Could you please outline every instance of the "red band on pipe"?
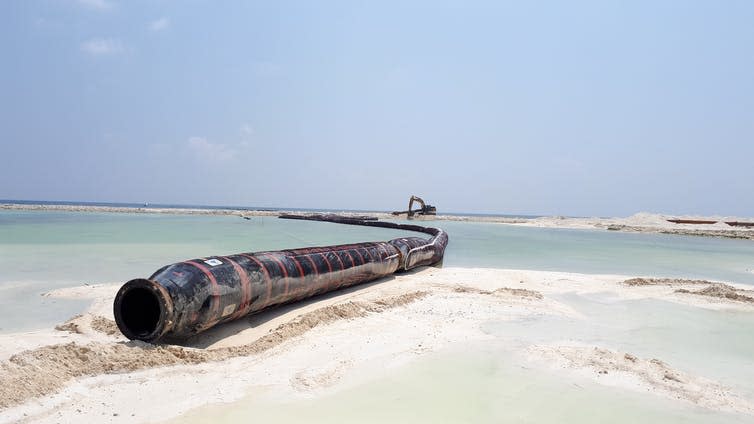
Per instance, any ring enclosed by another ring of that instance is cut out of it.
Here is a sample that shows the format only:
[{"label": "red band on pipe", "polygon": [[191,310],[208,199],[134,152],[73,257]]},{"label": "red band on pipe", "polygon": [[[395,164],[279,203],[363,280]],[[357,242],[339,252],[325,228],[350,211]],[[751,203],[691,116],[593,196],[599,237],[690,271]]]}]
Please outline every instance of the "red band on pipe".
[{"label": "red band on pipe", "polygon": [[249,304],[251,297],[251,290],[250,283],[248,275],[245,270],[234,261],[228,257],[222,257],[226,260],[231,264],[238,275],[240,280],[242,292],[242,298],[238,308],[233,315],[233,319],[236,319],[245,314]]},{"label": "red band on pipe", "polygon": [[183,263],[185,263],[194,266],[199,269],[209,278],[212,289],[212,303],[211,310],[212,322],[219,319],[218,315],[220,300],[220,293],[219,286],[216,279],[209,269],[203,265],[196,262],[191,261],[187,261]]},{"label": "red band on pipe", "polygon": [[282,261],[278,258],[274,256],[271,255],[267,257],[271,258],[281,269],[283,274],[283,275],[285,283],[284,290],[284,294],[286,297],[289,291],[289,281],[288,274],[287,270]]},{"label": "red band on pipe", "polygon": [[241,255],[248,258],[257,264],[264,274],[267,291],[266,289],[266,298],[264,302],[260,308],[260,310],[265,308],[270,303],[271,299],[271,292],[272,284],[269,272],[263,262],[262,262],[255,257],[251,255],[245,254]]},{"label": "red band on pipe", "polygon": [[317,284],[319,280],[319,271],[314,261],[311,257],[311,255],[305,255],[305,256],[309,261],[310,262],[315,275],[311,287],[307,292],[308,295],[311,295],[317,288]]},{"label": "red band on pipe", "polygon": [[296,288],[294,292],[297,293],[304,290],[306,287],[306,280],[304,271],[300,263],[297,258],[298,257],[293,256],[289,256],[289,257],[293,262],[297,269],[299,273],[300,282],[299,287]]}]

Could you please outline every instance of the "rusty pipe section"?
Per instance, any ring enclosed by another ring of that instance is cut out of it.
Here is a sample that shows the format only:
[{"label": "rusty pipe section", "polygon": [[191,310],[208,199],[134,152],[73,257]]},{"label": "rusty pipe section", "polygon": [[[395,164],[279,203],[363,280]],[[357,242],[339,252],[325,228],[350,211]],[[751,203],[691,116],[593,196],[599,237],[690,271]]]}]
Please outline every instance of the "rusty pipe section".
[{"label": "rusty pipe section", "polygon": [[433,236],[429,240],[416,237],[401,238],[383,242],[373,242],[209,257],[189,260],[165,266],[146,279],[133,279],[124,284],[115,296],[114,311],[116,323],[125,337],[151,342],[167,337],[186,338],[224,322],[231,321],[276,305],[293,302],[338,289],[374,280],[401,271],[441,262],[448,239],[447,233],[440,229],[372,221],[305,216],[294,219],[309,219],[355,225],[363,225],[425,232]]}]

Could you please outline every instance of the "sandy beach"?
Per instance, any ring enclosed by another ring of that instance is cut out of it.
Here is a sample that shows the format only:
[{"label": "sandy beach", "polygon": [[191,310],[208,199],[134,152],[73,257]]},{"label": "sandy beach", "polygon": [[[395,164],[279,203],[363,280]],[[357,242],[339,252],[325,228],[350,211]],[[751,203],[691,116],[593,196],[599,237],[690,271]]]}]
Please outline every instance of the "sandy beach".
[{"label": "sandy beach", "polygon": [[[591,326],[587,316],[560,300],[564,294],[610,296],[624,301],[652,299],[702,310],[754,314],[754,293],[748,287],[707,281],[639,278],[614,275],[589,275],[554,272],[468,268],[429,268],[332,293],[301,303],[284,306],[213,329],[182,343],[156,346],[125,340],[113,323],[111,301],[120,284],[85,285],[52,291],[45,296],[92,299],[90,310],[52,329],[0,336],[1,422],[68,422],[83,420],[103,422],[157,422],[177,417],[207,405],[237,401],[249,393],[260,392],[274,399],[310,399],[336,392],[389,373],[395,373],[425,355],[491,338],[482,325],[490,320],[515,322],[550,316]],[[666,359],[573,340],[555,340],[545,343],[533,343],[528,339],[508,342],[522,362],[557,376],[580,379],[631,392],[645,393],[693,408],[754,415],[754,400],[693,369],[677,369]]]}]

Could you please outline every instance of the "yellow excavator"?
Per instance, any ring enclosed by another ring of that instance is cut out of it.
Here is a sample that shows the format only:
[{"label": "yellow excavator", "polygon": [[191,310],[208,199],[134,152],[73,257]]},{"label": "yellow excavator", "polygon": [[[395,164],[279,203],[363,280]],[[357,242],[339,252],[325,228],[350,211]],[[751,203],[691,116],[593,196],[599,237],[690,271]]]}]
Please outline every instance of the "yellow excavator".
[{"label": "yellow excavator", "polygon": [[[436,215],[436,207],[425,203],[424,200],[417,196],[412,195],[409,200],[408,210],[404,211],[395,211],[391,213],[394,215],[399,215],[406,214],[409,219],[416,215]],[[421,206],[420,209],[413,210],[413,206],[414,202],[416,202]]]}]

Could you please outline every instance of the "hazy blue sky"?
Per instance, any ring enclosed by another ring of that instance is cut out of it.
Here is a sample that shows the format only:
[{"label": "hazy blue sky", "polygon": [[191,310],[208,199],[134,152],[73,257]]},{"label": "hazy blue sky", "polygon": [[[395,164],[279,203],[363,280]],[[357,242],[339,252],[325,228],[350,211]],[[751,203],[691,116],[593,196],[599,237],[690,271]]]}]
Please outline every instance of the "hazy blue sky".
[{"label": "hazy blue sky", "polygon": [[754,215],[754,1],[440,2],[126,1],[102,0],[10,1],[0,3],[0,198],[370,209],[402,209],[410,194],[419,194],[443,211],[584,215],[625,215],[640,211],[682,213]]}]

